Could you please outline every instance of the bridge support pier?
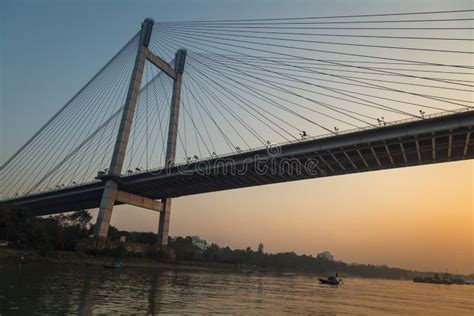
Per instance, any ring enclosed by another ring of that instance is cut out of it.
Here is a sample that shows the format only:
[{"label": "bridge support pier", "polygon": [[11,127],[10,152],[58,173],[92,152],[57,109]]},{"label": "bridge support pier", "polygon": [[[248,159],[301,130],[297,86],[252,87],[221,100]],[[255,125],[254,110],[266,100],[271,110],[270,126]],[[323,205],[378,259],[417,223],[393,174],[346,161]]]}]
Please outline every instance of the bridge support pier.
[{"label": "bridge support pier", "polygon": [[[175,55],[175,67],[174,65],[175,76],[173,84],[173,89],[171,102],[169,126],[168,131],[167,146],[165,160],[166,158],[166,170],[173,166],[175,162],[178,125],[180,105],[180,100],[182,80],[182,75],[184,71],[184,67],[186,58],[186,50],[180,48]],[[168,245],[168,239],[171,205],[171,198],[162,199],[162,211],[160,215],[158,230],[158,237],[157,241],[159,245],[164,246]]]},{"label": "bridge support pier", "polygon": [[113,180],[106,180],[105,186],[101,201],[100,206],[98,217],[96,222],[95,229],[94,233],[96,238],[106,238],[108,231],[110,223],[112,212],[117,197],[118,189],[118,183]]},{"label": "bridge support pier", "polygon": [[118,190],[118,182],[121,172],[128,142],[129,136],[140,88],[145,61],[149,61],[173,79],[173,92],[171,102],[170,116],[166,154],[166,168],[173,167],[175,161],[180,99],[182,78],[186,56],[186,50],[181,49],[176,52],[173,68],[163,60],[151,52],[148,48],[154,23],[153,19],[145,19],[142,26],[139,45],[126,100],[123,108],[122,117],[108,174],[99,177],[105,182],[105,184],[94,234],[96,238],[106,238],[114,204],[118,202],[140,206],[161,211],[158,229],[158,243],[162,246],[167,246],[168,238],[171,204],[171,198],[163,199],[162,204],[158,206],[159,202]]},{"label": "bridge support pier", "polygon": [[168,199],[162,199],[161,204],[161,211],[159,220],[158,233],[158,237],[157,241],[159,245],[164,246],[168,244],[169,231],[170,217],[171,207],[171,203],[172,199],[170,198],[166,198]]},{"label": "bridge support pier", "polygon": [[154,23],[154,19],[145,19],[141,26],[140,39],[126,99],[123,109],[122,116],[109,169],[108,174],[103,178],[105,185],[102,197],[97,221],[94,232],[95,238],[106,238],[114,205],[118,194],[118,184],[115,179],[120,176],[124,160],[130,132],[137,101],[140,90],[146,55]]}]

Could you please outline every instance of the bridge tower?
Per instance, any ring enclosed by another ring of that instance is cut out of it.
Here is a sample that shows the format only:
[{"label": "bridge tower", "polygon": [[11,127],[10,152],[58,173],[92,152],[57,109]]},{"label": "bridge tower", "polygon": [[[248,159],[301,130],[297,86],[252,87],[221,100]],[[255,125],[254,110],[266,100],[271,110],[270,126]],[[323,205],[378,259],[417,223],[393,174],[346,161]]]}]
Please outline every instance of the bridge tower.
[{"label": "bridge tower", "polygon": [[154,210],[160,212],[160,217],[158,231],[158,243],[163,246],[167,244],[169,227],[171,204],[171,198],[164,199],[160,202],[119,190],[119,179],[120,178],[134,115],[141,84],[146,59],[173,79],[173,92],[171,102],[170,120],[166,153],[166,167],[172,167],[175,161],[181,85],[187,50],[181,49],[177,51],[173,67],[165,61],[151,52],[148,48],[154,24],[154,19],[148,18],[141,24],[140,38],[134,65],[118,131],[110,166],[108,172],[97,177],[105,183],[94,233],[96,239],[106,239],[114,205],[118,203],[125,203]]},{"label": "bridge tower", "polygon": [[[178,123],[179,115],[180,101],[182,78],[182,73],[183,75],[186,56],[186,50],[180,48],[175,55],[175,65],[174,69],[176,73],[176,77],[173,83],[173,89],[171,103],[170,116],[168,132],[167,146],[165,159],[166,163],[166,171],[175,164]],[[160,215],[158,230],[158,243],[163,246],[167,245],[168,239],[171,204],[171,198],[162,199],[162,209]]]}]

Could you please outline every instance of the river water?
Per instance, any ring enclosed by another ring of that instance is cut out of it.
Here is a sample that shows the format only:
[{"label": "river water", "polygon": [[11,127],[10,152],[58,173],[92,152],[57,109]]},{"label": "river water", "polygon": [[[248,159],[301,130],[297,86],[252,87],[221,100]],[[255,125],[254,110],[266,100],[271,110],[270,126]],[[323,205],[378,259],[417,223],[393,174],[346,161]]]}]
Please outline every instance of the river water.
[{"label": "river water", "polygon": [[337,287],[318,284],[316,276],[284,274],[268,274],[217,272],[199,270],[143,268],[122,268],[119,272],[95,266],[59,265],[29,263],[25,265],[12,264],[0,266],[0,315],[65,314],[157,314],[207,314],[211,313],[276,315],[281,314],[324,314],[328,315],[345,314],[412,314],[473,315],[474,305],[474,286],[462,285],[452,285],[416,284],[410,281],[375,280],[352,278],[346,278],[344,284]]}]

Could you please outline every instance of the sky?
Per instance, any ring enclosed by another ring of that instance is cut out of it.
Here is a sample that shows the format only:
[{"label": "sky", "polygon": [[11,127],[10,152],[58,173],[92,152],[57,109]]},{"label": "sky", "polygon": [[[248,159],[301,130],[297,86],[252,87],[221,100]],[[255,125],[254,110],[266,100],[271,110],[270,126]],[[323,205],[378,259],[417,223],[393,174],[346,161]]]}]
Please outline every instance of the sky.
[{"label": "sky", "polygon": [[[255,247],[262,241],[267,252],[295,251],[300,254],[315,254],[327,249],[338,259],[350,262],[381,264],[421,270],[448,270],[452,272],[474,273],[474,193],[474,161],[451,163],[373,172],[204,194],[174,199],[171,220],[170,235],[198,235],[211,242],[236,248]],[[471,1],[332,1],[26,1],[2,1],[0,5],[1,24],[0,55],[0,159],[2,163],[36,131],[117,51],[135,34],[144,18],[150,16],[159,21],[295,16],[320,15],[331,15],[349,12],[353,14],[388,12],[448,10],[472,8]],[[111,223],[121,229],[148,231],[156,231],[158,214],[128,206],[115,208]]]}]

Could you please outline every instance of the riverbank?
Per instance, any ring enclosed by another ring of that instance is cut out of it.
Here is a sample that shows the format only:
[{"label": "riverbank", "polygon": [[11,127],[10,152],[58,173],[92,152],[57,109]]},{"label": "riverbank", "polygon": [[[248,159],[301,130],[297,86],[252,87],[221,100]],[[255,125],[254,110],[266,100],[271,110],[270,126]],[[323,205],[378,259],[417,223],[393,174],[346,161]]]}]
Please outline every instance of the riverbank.
[{"label": "riverbank", "polygon": [[[306,271],[297,269],[278,269],[270,267],[264,268],[250,265],[214,262],[190,261],[163,262],[153,258],[134,256],[125,256],[121,258],[121,268],[149,268],[161,270],[198,270],[214,272],[230,272],[240,274],[257,274],[261,275],[265,274],[288,275],[305,275],[313,277],[327,275],[310,271]],[[44,263],[49,264],[63,265],[101,267],[105,265],[110,265],[114,262],[114,257],[105,255],[97,255],[86,253],[82,251],[51,251],[44,253],[34,250],[29,250],[15,249],[4,247],[0,247],[0,266],[10,264]],[[373,279],[398,280],[412,280],[412,277],[399,278],[397,279],[385,277],[371,277],[344,272],[334,271],[332,273],[339,272],[342,277]],[[419,274],[430,274],[427,272],[416,272]],[[470,284],[474,284],[474,282],[470,281]]]},{"label": "riverbank", "polygon": [[[159,261],[156,259],[144,257],[136,257],[126,256],[121,258],[121,268],[151,268],[163,270],[169,269],[178,270],[224,271],[229,272],[249,274],[256,273],[292,275],[301,275],[322,276],[308,271],[292,271],[268,268],[269,269],[263,269],[259,267],[247,265],[192,261],[167,262]],[[26,250],[6,248],[0,248],[0,265],[4,264],[19,263],[25,264],[32,263],[45,263],[65,265],[97,266],[110,265],[114,262],[114,257],[110,256],[88,254],[81,251],[51,251],[47,253],[42,253],[35,250]],[[362,277],[355,275],[345,274],[344,277]]]},{"label": "riverbank", "polygon": [[[25,250],[6,248],[0,248],[0,264],[17,263],[42,263],[61,264],[76,265],[97,266],[110,265],[114,260],[113,256],[93,255],[78,251],[52,251],[45,254],[34,250]],[[171,269],[189,269],[230,271],[239,272],[267,272],[250,266],[231,264],[200,262],[190,262],[186,261],[176,262],[163,262],[152,258],[142,257],[134,257],[126,256],[121,258],[121,264],[122,268],[148,268]]]}]

